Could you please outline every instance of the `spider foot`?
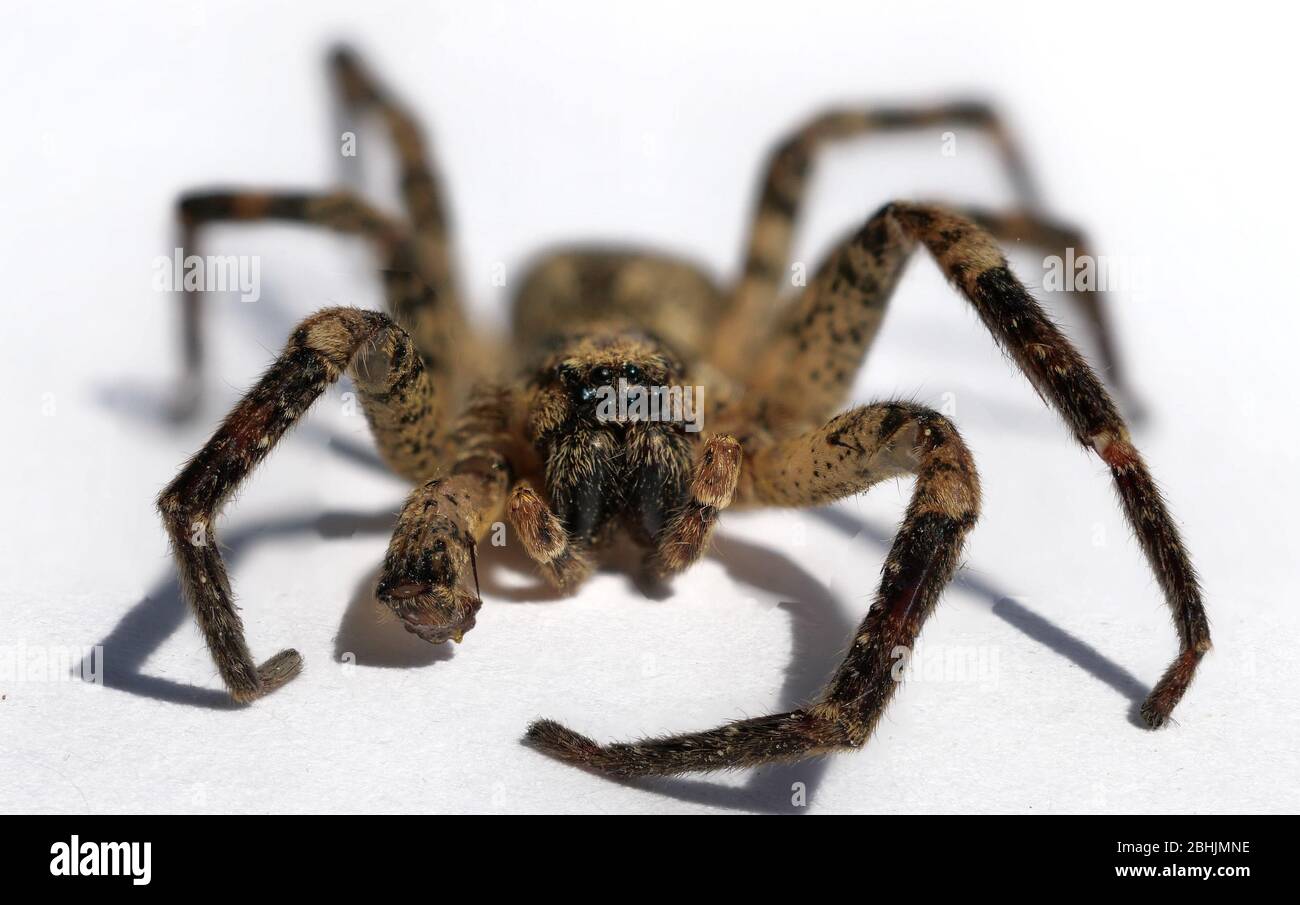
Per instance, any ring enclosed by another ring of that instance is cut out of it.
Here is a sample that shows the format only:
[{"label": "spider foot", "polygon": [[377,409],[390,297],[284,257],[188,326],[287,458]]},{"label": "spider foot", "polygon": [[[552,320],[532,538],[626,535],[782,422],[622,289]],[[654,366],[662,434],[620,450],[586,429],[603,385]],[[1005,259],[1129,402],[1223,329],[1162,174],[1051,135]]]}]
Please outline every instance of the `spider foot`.
[{"label": "spider foot", "polygon": [[293,649],[286,649],[274,655],[259,666],[258,673],[262,688],[262,694],[266,695],[286,684],[301,673],[303,666],[303,660],[299,652]]},{"label": "spider foot", "polygon": [[529,726],[524,741],[544,754],[567,763],[617,777],[662,776],[740,769],[775,763],[791,763],[809,757],[860,746],[842,726],[822,715],[802,710],[733,722],[708,731],[604,745],[550,720],[538,720]]},{"label": "spider foot", "polygon": [[525,735],[525,743],[553,758],[580,767],[616,774],[620,772],[606,755],[606,749],[592,740],[552,720],[538,720],[529,725]]},{"label": "spider foot", "polygon": [[303,660],[300,654],[294,649],[286,649],[274,655],[258,667],[255,676],[245,675],[236,680],[230,689],[232,698],[239,703],[249,703],[267,695],[286,684],[302,672]]},{"label": "spider foot", "polygon": [[1190,684],[1200,660],[1211,647],[1207,638],[1199,644],[1184,651],[1177,657],[1158,682],[1140,708],[1141,717],[1149,728],[1158,729],[1172,723],[1171,714],[1185,693]]},{"label": "spider foot", "polygon": [[1140,707],[1140,715],[1147,728],[1154,730],[1160,729],[1175,724],[1169,713],[1159,705],[1153,703],[1149,698]]}]

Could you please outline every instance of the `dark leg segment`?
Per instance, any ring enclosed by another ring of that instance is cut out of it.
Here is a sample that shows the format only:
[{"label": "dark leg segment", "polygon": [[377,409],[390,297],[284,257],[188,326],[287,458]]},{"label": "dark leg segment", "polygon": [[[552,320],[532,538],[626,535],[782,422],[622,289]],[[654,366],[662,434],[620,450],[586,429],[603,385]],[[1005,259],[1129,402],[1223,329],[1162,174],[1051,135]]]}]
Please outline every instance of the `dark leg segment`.
[{"label": "dark leg segment", "polygon": [[[449,260],[448,242],[450,230],[441,187],[430,163],[422,132],[414,117],[408,112],[372,77],[355,52],[346,47],[339,47],[331,54],[330,65],[343,99],[348,105],[359,112],[377,114],[383,121],[395,147],[400,168],[400,189],[409,216],[417,232],[437,241],[443,251],[442,259]],[[439,286],[439,290],[451,290],[451,285]]]},{"label": "dark leg segment", "polygon": [[[379,248],[385,259],[391,260],[404,240],[403,227],[347,193],[314,194],[293,192],[270,193],[244,190],[188,193],[178,201],[179,238],[182,257],[196,254],[200,245],[199,237],[203,227],[216,222],[277,220],[315,225],[371,239]],[[177,403],[176,417],[183,419],[196,413],[202,394],[202,372],[204,361],[202,290],[185,289],[181,319],[182,347],[182,391]]]},{"label": "dark leg segment", "polygon": [[[1095,258],[1091,244],[1085,234],[1075,227],[1019,210],[1001,212],[964,208],[960,212],[988,231],[1006,245],[1025,243],[1040,253],[1062,254],[1072,248],[1076,259]],[[1106,381],[1120,398],[1124,410],[1132,421],[1142,417],[1143,408],[1127,378],[1119,352],[1108,312],[1110,298],[1103,287],[1090,291],[1075,291],[1068,293],[1085,319],[1085,325],[1096,347],[1098,362]]]},{"label": "dark leg segment", "polygon": [[[410,317],[399,316],[399,322],[408,328],[422,346],[426,339],[443,343],[426,347],[444,357],[460,349],[470,338],[463,312],[463,302],[455,272],[451,224],[440,181],[430,160],[422,130],[413,116],[369,73],[356,54],[347,48],[339,48],[331,55],[330,63],[344,101],[358,112],[375,114],[383,120],[396,151],[400,170],[400,192],[413,229],[411,255],[418,268],[404,267],[399,269],[418,274],[437,305]],[[461,356],[462,364],[474,365],[473,355]]]}]

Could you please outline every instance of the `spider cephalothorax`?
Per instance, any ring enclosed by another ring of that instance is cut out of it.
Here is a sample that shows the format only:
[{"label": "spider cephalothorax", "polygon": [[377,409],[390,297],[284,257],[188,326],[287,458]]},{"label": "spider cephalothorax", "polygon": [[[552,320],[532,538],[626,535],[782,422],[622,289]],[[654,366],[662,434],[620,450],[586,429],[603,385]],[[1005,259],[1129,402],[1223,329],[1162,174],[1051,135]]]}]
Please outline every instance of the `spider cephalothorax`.
[{"label": "spider cephalothorax", "polygon": [[[519,283],[510,344],[495,345],[471,330],[461,308],[440,192],[415,122],[369,78],[353,55],[341,50],[332,60],[347,104],[383,116],[398,147],[407,220],[396,220],[348,193],[208,192],[182,198],[180,213],[187,243],[209,222],[273,218],[331,228],[368,238],[381,258],[389,315],[349,308],[328,308],[303,320],[274,364],[158,499],[187,595],[228,690],[237,701],[252,701],[290,680],[302,666],[296,651],[283,651],[258,666],[249,652],[212,525],[224,502],[330,383],[351,375],[383,461],[416,486],[401,508],[376,593],[416,635],[434,643],[463,639],[481,604],[477,583],[477,544],[498,518],[508,518],[523,549],[557,588],[577,588],[602,547],[621,531],[646,550],[646,567],[666,579],[699,560],[725,507],[820,506],[903,475],[914,478],[914,492],[884,565],[875,597],[838,670],[819,698],[796,711],[744,720],[707,731],[604,746],[550,721],[534,723],[527,737],[543,751],[573,763],[617,774],[664,774],[759,765],[861,746],[894,694],[896,650],[911,647],[957,566],[964,541],[979,516],[981,494],[973,457],[952,421],[913,402],[885,402],[844,408],[907,260],[923,246],[1080,445],[1102,458],[1176,622],[1181,650],[1141,707],[1150,727],[1166,724],[1211,642],[1197,579],[1174,523],[1115,405],[1091,368],[1010,271],[998,239],[1079,251],[1084,238],[1040,214],[1021,157],[988,107],[963,102],[926,108],[831,112],[810,121],[777,147],[765,174],[741,277],[727,289],[689,262],[628,250],[578,249],[545,257]],[[979,128],[993,135],[1021,197],[1021,207],[997,214],[896,201],[881,208],[833,252],[792,298],[781,291],[795,221],[815,150],[831,139],[940,123]],[[1111,380],[1123,386],[1096,294],[1078,297]],[[200,387],[199,298],[191,294],[185,312],[188,387]],[[677,407],[637,408],[656,392],[677,393]],[[533,361],[520,374],[504,361]]]}]

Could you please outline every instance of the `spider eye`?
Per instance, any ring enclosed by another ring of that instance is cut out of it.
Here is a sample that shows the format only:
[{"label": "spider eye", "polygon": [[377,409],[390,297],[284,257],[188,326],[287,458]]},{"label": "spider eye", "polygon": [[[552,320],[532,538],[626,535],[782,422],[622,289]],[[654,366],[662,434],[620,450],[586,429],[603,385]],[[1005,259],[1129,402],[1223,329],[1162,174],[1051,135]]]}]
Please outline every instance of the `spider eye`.
[{"label": "spider eye", "polygon": [[560,380],[567,385],[572,385],[576,383],[578,376],[577,371],[573,366],[566,364],[562,364],[556,367],[555,376]]},{"label": "spider eye", "polygon": [[629,364],[624,367],[624,375],[629,383],[635,384],[640,382],[642,378],[642,371],[637,365]]},{"label": "spider eye", "polygon": [[608,386],[612,384],[613,378],[613,373],[610,368],[601,366],[595,369],[591,372],[592,382],[599,386]]}]

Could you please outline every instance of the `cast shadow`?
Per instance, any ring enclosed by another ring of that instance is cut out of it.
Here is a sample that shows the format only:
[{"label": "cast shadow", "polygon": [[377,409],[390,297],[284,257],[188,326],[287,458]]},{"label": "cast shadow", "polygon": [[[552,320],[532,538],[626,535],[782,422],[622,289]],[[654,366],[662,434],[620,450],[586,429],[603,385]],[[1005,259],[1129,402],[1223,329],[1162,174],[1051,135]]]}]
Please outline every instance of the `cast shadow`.
[{"label": "cast shadow", "polygon": [[[95,400],[102,406],[120,417],[148,427],[161,428],[172,428],[176,426],[170,397],[142,384],[126,381],[119,382],[98,387]],[[306,418],[294,426],[294,438],[306,438],[311,444],[327,448],[345,460],[377,474],[393,475],[375,451],[373,443],[351,437],[345,433],[323,426],[313,419]],[[349,391],[348,378],[344,377],[338,382],[342,392]]]},{"label": "cast shadow", "polygon": [[365,574],[357,585],[342,620],[334,645],[334,654],[336,662],[348,662],[359,666],[396,669],[419,668],[454,658],[456,645],[449,643],[433,645],[406,631],[396,616],[379,602],[374,593],[383,567],[381,562]]},{"label": "cast shadow", "polygon": [[[781,609],[789,616],[792,644],[790,659],[772,712],[791,711],[815,699],[844,652],[856,624],[823,582],[782,552],[730,536],[718,536],[710,555],[723,565],[729,576],[737,583],[779,597]],[[743,785],[733,786],[709,781],[672,778],[610,780],[681,801],[729,810],[769,814],[800,813],[808,808],[795,804],[796,790],[802,790],[803,800],[812,804],[829,762],[824,758],[814,758],[788,765],[779,765],[752,770]]]},{"label": "cast shadow", "polygon": [[[96,646],[113,652],[105,669],[84,674],[102,673],[103,686],[159,701],[215,709],[239,709],[224,690],[201,687],[148,675],[143,671],[147,661],[175,631],[192,618],[175,569],[170,564],[166,573]],[[420,668],[454,658],[455,645],[431,645],[407,632],[374,595],[382,563],[378,563],[357,582],[334,641],[334,658],[368,667],[387,668]],[[336,511],[282,517],[239,528],[220,538],[223,554],[229,572],[235,572],[241,559],[258,545],[282,538],[314,535],[325,540],[358,535],[389,536],[397,523],[394,510],[370,512]],[[518,543],[495,549],[480,568],[481,588],[495,602],[545,602],[565,598],[539,579]],[[499,578],[504,571],[531,578],[526,586],[509,585]]]},{"label": "cast shadow", "polygon": [[[1010,593],[991,582],[975,569],[962,567],[956,574],[952,584],[968,591],[989,608],[992,613],[1030,638],[1079,667],[1086,673],[1111,688],[1135,706],[1143,702],[1149,690],[1145,684],[1124,667],[1116,663],[1092,645],[1062,629],[1016,600]],[[884,551],[892,542],[892,533],[833,507],[815,510],[814,515],[851,537],[863,536]]]},{"label": "cast shadow", "polygon": [[[191,617],[175,568],[169,564],[166,575],[117,624],[97,645],[112,653],[105,663],[102,679],[103,686],[158,701],[217,709],[238,709],[225,690],[206,688],[148,675],[144,671],[144,665],[157,649]],[[242,557],[256,545],[279,538],[312,534],[325,538],[349,537],[358,534],[386,534],[392,531],[396,516],[390,511],[369,513],[336,511],[312,515],[304,514],[275,519],[235,530],[222,538],[223,555],[232,572]]]},{"label": "cast shadow", "polygon": [[[796,709],[814,700],[842,655],[861,614],[848,614],[823,583],[783,553],[733,538],[719,537],[714,554],[736,581],[797,602],[780,604],[790,616],[793,653],[773,713]],[[733,786],[702,780],[651,778],[613,781],[689,803],[730,810],[774,814],[805,813],[809,808],[795,803],[797,789],[802,789],[804,802],[813,805],[829,759],[821,758],[793,764],[754,769],[743,786]],[[1109,687],[1130,703],[1129,721],[1144,729],[1138,710],[1149,689],[1140,679],[1085,641],[1050,622],[973,569],[962,568],[953,583],[975,596],[997,617]],[[866,539],[882,558],[893,541],[892,532],[830,506],[811,513],[852,539]]]},{"label": "cast shadow", "polygon": [[[726,536],[718,538],[714,555],[736,582],[778,597],[791,620],[792,653],[774,710],[794,710],[814,699],[839,660],[861,613],[848,613],[826,586],[791,558],[766,547]],[[106,686],[159,701],[218,709],[237,709],[225,692],[146,675],[142,669],[149,658],[190,615],[173,570],[122,618],[101,644],[115,654],[102,679]],[[827,759],[812,759],[801,763],[753,770],[740,787],[700,780],[670,779],[627,780],[622,782],[686,802],[731,810],[766,813],[801,813],[809,809],[793,802],[799,787],[811,805],[826,771]],[[1133,674],[1084,641],[1059,628],[974,571],[963,568],[954,581],[986,604],[993,614],[1110,687],[1131,702],[1130,721],[1142,727],[1138,709],[1148,690]],[[378,564],[360,579],[345,611],[334,645],[336,660],[350,654],[362,665],[396,669],[425,667],[455,656],[451,645],[432,646],[403,631],[374,600]],[[330,512],[288,517],[237,530],[225,540],[226,560],[231,569],[254,544],[280,537],[315,533],[322,538],[391,532],[395,519],[394,513]],[[565,598],[540,579],[518,544],[508,543],[481,562],[481,590],[494,602],[552,602]],[[100,388],[99,402],[122,416],[158,427],[175,427],[173,399],[154,390],[121,383]],[[295,431],[360,466],[381,473],[388,473],[371,445],[307,421]],[[831,507],[813,513],[851,538],[866,538],[882,557],[892,541],[892,532]],[[649,598],[666,599],[672,589],[639,581],[633,561],[605,564],[604,568],[627,572],[630,582]],[[296,321],[265,296],[254,314],[287,335]],[[991,399],[970,400],[994,420],[1023,424],[1022,413]],[[528,577],[526,583],[502,580],[507,575]]]}]

